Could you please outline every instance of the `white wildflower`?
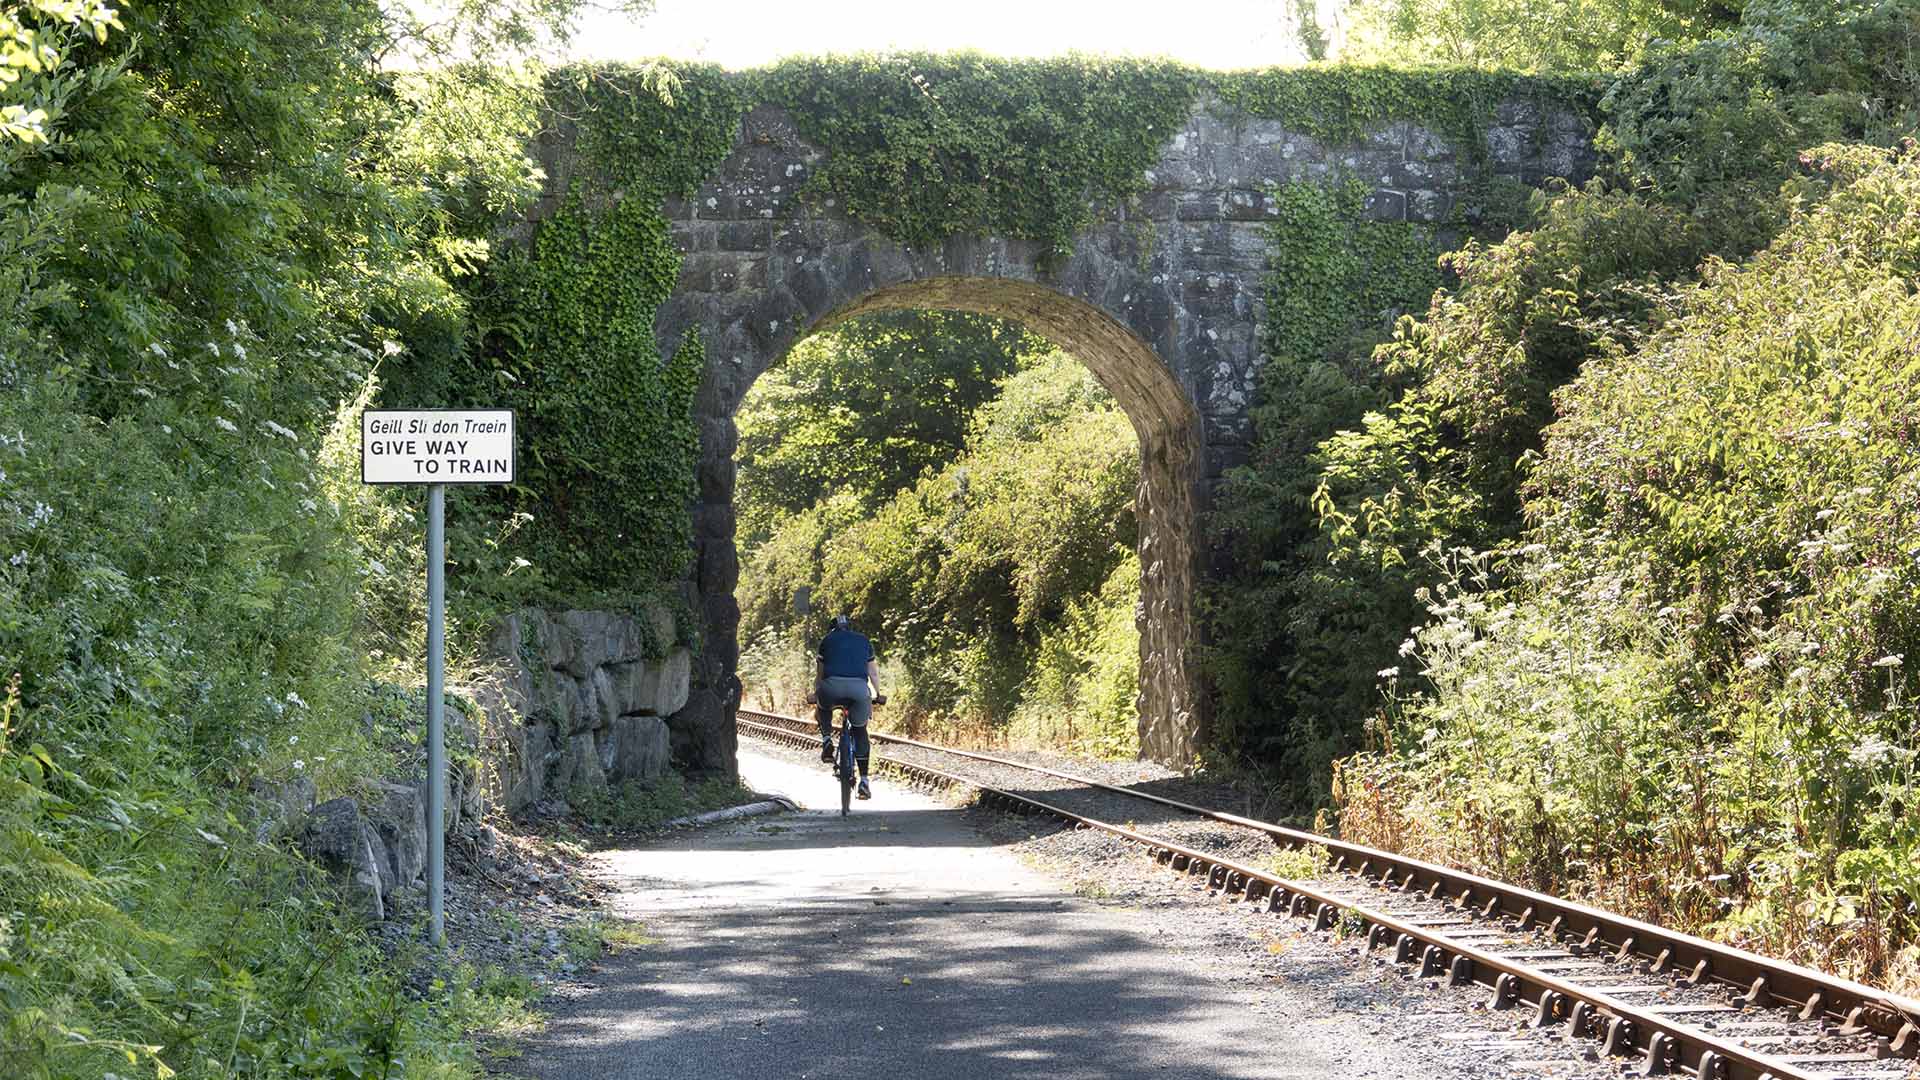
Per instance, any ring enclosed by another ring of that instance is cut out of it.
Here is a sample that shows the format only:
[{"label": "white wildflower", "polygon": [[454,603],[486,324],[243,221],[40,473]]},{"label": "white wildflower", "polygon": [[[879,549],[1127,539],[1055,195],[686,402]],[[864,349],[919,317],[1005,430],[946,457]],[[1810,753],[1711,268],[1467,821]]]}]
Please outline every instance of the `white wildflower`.
[{"label": "white wildflower", "polygon": [[305,767],[305,762],[301,759],[295,759],[291,764],[293,769],[296,771],[302,771]]},{"label": "white wildflower", "polygon": [[239,332],[239,327],[232,318],[225,319],[225,326],[231,336],[238,336]]},{"label": "white wildflower", "polygon": [[1396,666],[1381,669],[1377,672],[1377,676],[1381,678],[1393,678],[1398,676],[1400,669]]},{"label": "white wildflower", "polygon": [[236,341],[231,343],[230,347],[236,357],[244,361],[247,355],[244,347],[240,342]]},{"label": "white wildflower", "polygon": [[286,701],[290,704],[302,708],[307,707],[307,703],[294,691],[289,690],[285,696]]},{"label": "white wildflower", "polygon": [[28,560],[28,554],[23,550],[14,554],[9,560],[10,564],[17,567],[25,564]]},{"label": "white wildflower", "polygon": [[230,433],[238,433],[238,427],[221,415],[214,417],[214,425],[221,430]]},{"label": "white wildflower", "polygon": [[221,355],[220,349],[217,343],[212,342],[208,342],[207,347],[212,354],[216,357]]},{"label": "white wildflower", "polygon": [[1808,677],[1811,673],[1811,669],[1804,665],[1795,668],[1789,675],[1789,680],[1794,681],[1802,680]]},{"label": "white wildflower", "polygon": [[1874,661],[1872,666],[1876,668],[1892,668],[1900,666],[1904,660],[1904,654],[1888,654]]},{"label": "white wildflower", "polygon": [[1770,659],[1764,654],[1755,654],[1746,659],[1743,666],[1748,670],[1756,670],[1767,665]]},{"label": "white wildflower", "polygon": [[1414,638],[1410,637],[1401,643],[1398,650],[1398,654],[1404,657],[1412,655],[1418,646]]},{"label": "white wildflower", "polygon": [[367,564],[369,569],[374,573],[384,575],[388,573],[387,569],[380,561],[370,559]]},{"label": "white wildflower", "polygon": [[132,391],[133,394],[141,398],[150,399],[155,396],[152,390],[142,386],[143,387],[135,387]]},{"label": "white wildflower", "polygon": [[276,422],[269,420],[264,423],[263,428],[272,434],[290,440],[297,440],[298,437],[295,432]]},{"label": "white wildflower", "polygon": [[1849,751],[1848,758],[1853,763],[1866,768],[1875,765],[1894,754],[1894,747],[1876,735],[1868,735]]},{"label": "white wildflower", "polygon": [[170,425],[162,424],[161,428],[164,433],[169,435],[173,434],[173,430]]},{"label": "white wildflower", "polygon": [[393,356],[403,351],[403,346],[398,342],[391,340],[382,340],[382,351],[384,356]]},{"label": "white wildflower", "polygon": [[299,736],[297,734],[288,736],[288,746],[297,745],[299,740]]},{"label": "white wildflower", "polygon": [[310,513],[317,511],[318,505],[315,499],[311,498],[306,498],[300,501],[300,506],[303,512]]}]

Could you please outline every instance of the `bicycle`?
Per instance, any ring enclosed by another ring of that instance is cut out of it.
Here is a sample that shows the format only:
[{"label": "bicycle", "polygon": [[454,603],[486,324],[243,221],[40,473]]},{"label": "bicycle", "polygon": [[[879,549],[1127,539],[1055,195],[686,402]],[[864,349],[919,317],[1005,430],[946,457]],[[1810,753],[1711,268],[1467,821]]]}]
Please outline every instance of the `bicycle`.
[{"label": "bicycle", "polygon": [[[842,816],[849,816],[853,792],[858,780],[855,747],[851,724],[847,722],[848,710],[845,705],[834,705],[831,714],[838,719],[839,733],[835,740],[835,755],[833,770],[839,782],[841,809]],[[872,698],[872,704],[877,707],[885,703],[886,699],[883,695]]]}]

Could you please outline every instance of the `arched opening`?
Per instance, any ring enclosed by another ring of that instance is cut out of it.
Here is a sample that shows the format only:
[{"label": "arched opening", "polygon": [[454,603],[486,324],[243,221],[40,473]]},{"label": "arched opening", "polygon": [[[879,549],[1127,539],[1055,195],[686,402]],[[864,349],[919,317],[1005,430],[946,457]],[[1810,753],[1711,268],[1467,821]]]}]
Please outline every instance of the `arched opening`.
[{"label": "arched opening", "polygon": [[[1133,615],[1139,632],[1139,683],[1134,701],[1140,754],[1164,760],[1185,760],[1192,756],[1198,732],[1197,691],[1191,666],[1194,578],[1200,546],[1199,469],[1200,419],[1187,394],[1151,346],[1101,308],[1030,281],[982,277],[937,277],[871,290],[834,309],[779,350],[779,359],[803,337],[874,313],[914,309],[968,313],[1012,320],[1080,361],[1125,413],[1138,444],[1139,472],[1133,499],[1139,563],[1139,602]],[[730,531],[737,518],[731,505],[735,475],[730,462],[707,475],[725,481],[728,512],[720,516],[729,530],[724,558],[709,560],[728,575],[726,597],[707,595],[711,640],[725,635],[737,664],[739,609],[731,602],[740,567]],[[725,409],[723,443],[730,460],[738,442],[733,415],[745,393],[724,402],[703,394],[710,407]],[[762,371],[735,372],[735,387],[750,387]],[[720,484],[707,484],[710,503]],[[724,583],[703,581],[703,592]]]}]

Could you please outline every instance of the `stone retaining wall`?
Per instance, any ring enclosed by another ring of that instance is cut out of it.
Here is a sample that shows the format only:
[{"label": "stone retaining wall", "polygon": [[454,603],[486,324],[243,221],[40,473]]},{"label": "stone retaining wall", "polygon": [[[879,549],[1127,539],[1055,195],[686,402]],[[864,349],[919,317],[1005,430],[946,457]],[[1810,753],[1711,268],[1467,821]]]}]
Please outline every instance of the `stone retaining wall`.
[{"label": "stone retaining wall", "polygon": [[[474,686],[451,688],[447,724],[449,838],[474,829],[494,807],[514,816],[563,812],[572,791],[657,779],[668,770],[676,739],[669,719],[687,704],[693,655],[683,644],[672,612],[660,607],[637,613],[527,610],[509,616],[490,641],[493,669]],[[333,873],[361,917],[376,922],[392,914],[395,894],[419,887],[426,867],[428,791],[424,775],[406,779],[375,779],[361,797],[338,797],[316,805],[313,785],[306,781],[255,788],[263,829],[293,833],[307,856]]]}]

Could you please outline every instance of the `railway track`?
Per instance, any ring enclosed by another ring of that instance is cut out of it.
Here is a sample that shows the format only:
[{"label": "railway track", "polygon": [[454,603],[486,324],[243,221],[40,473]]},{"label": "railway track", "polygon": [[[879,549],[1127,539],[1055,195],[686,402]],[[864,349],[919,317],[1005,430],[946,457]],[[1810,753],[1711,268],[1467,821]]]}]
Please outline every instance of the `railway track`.
[{"label": "railway track", "polygon": [[[1633,1075],[1691,1075],[1707,1080],[1905,1080],[1920,1076],[1920,1004],[1833,976],[1555,897],[1430,863],[1017,760],[875,733],[874,767],[923,786],[977,789],[982,802],[1015,812],[1046,815],[1127,840],[1173,870],[1202,879],[1211,893],[1250,909],[1308,919],[1316,929],[1358,936],[1369,951],[1384,949],[1426,978],[1486,986],[1492,1010],[1525,1010],[1536,1027],[1565,1024],[1574,1037],[1590,1038]],[[1325,850],[1329,869],[1312,879],[1288,879],[1253,863],[1247,841],[1256,835],[1286,848]],[[737,719],[740,734],[806,749],[818,747],[813,721],[743,708]],[[1114,810],[1116,796],[1172,813],[1150,833],[1091,815],[1102,806]]]}]

